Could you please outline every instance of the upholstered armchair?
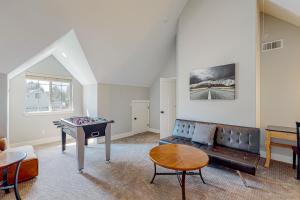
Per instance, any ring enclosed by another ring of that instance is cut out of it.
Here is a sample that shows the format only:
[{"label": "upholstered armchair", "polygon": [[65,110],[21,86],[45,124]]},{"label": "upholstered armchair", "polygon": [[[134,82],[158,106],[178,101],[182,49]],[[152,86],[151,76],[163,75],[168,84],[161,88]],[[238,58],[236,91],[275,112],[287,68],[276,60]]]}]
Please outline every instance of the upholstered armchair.
[{"label": "upholstered armchair", "polygon": [[[19,182],[22,182],[33,178],[37,176],[38,176],[38,159],[36,155],[32,146],[26,145],[28,146],[23,146],[12,148],[8,148],[8,144],[6,138],[0,138],[0,154],[2,150],[3,151],[8,151],[10,152],[19,151],[28,153],[26,158],[22,163],[20,167],[19,176]],[[10,168],[14,168],[17,166],[11,166],[9,169],[8,177],[8,181],[11,185],[13,183],[14,175],[14,169],[10,169]],[[0,180],[2,180],[2,168],[0,171]]]},{"label": "upholstered armchair", "polygon": [[7,149],[7,147],[6,138],[0,138],[0,151],[3,151]]}]

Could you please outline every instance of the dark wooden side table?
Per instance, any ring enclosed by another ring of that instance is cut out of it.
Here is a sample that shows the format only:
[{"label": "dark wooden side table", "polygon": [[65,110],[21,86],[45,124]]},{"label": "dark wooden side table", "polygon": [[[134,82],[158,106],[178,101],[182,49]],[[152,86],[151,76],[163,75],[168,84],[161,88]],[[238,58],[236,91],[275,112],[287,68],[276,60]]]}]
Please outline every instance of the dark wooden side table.
[{"label": "dark wooden side table", "polygon": [[[154,174],[150,184],[152,184],[157,174],[158,175],[177,175],[178,180],[180,184],[182,191],[182,199],[185,200],[186,196],[185,195],[185,181],[186,175],[199,175],[204,184],[205,184],[202,176],[201,169],[206,166],[207,166],[209,162],[209,158],[207,154],[201,150],[196,148],[185,145],[177,144],[165,144],[153,148],[149,154],[151,159],[154,163]],[[158,173],[156,170],[156,165],[169,169],[176,171],[173,173]],[[190,172],[188,171],[198,170],[200,173]]]},{"label": "dark wooden side table", "polygon": [[[14,188],[15,194],[15,196],[17,200],[21,200],[18,189],[18,177],[20,166],[22,161],[26,158],[27,154],[23,152],[1,152],[0,155],[0,169],[2,169],[3,175],[3,179],[0,183],[0,190],[4,190],[7,193],[9,193],[9,189],[12,188]],[[14,182],[13,184],[9,184],[8,181],[8,169],[14,165],[16,165],[14,178]]]}]

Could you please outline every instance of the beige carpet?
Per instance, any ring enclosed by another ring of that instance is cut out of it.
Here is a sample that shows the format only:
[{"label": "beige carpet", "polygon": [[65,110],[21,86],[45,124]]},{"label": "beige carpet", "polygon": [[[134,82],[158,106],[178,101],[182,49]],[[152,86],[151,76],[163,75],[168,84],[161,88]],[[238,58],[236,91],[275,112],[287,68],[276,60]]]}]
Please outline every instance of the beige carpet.
[{"label": "beige carpet", "polygon": [[[153,174],[153,165],[148,157],[148,152],[153,146],[157,145],[159,135],[151,133],[146,133],[115,141],[112,147],[112,159],[110,164],[105,164],[104,144],[97,145],[93,144],[86,148],[85,170],[83,174],[77,173],[75,155],[75,145],[70,143],[65,154],[61,153],[61,148],[58,143],[40,146],[36,148],[40,163],[40,174],[38,178],[25,183],[20,184],[20,193],[23,199],[36,200],[45,200],[49,199],[62,200],[97,200],[103,199],[162,200],[181,199],[181,191],[176,176],[157,176],[153,185],[149,184]],[[245,175],[251,188],[244,188],[240,179],[234,172],[222,169],[207,167],[203,170],[203,175],[207,183],[205,186],[198,176],[188,176],[187,180],[186,189],[187,199],[193,199],[197,200],[206,199],[229,199],[238,200],[250,199],[257,200],[262,199],[279,200],[300,199],[300,181],[294,180],[295,172],[290,165],[277,162],[272,162],[271,168],[268,170],[260,166],[256,177]],[[13,192],[7,195],[0,191],[0,199],[7,200],[11,200],[15,198]],[[167,171],[164,169],[158,168],[158,170]]]}]

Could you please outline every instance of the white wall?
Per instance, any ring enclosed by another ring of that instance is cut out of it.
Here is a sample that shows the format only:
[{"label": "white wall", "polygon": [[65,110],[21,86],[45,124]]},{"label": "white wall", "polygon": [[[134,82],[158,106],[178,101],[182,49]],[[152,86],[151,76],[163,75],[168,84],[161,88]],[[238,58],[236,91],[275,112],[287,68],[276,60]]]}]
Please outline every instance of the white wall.
[{"label": "white wall", "polygon": [[[260,10],[259,3],[257,4],[256,19],[256,126],[259,127],[261,126],[261,115],[260,111],[261,107],[261,103],[260,99],[261,97],[261,38],[260,25],[261,27],[260,18]],[[261,136],[262,138],[262,133]]]},{"label": "white wall", "polygon": [[[74,111],[73,113],[63,114],[34,115],[29,115],[24,113],[24,106],[26,86],[25,83],[25,72],[10,80],[9,103],[9,127],[10,127],[9,131],[10,144],[18,143],[22,143],[35,140],[50,140],[55,137],[59,137],[59,131],[52,123],[52,121],[71,116],[82,115],[82,87],[78,81],[73,78],[73,103]],[[29,69],[28,72],[35,73],[52,75],[59,76],[65,76],[72,77],[59,62],[52,56],[51,56]]]},{"label": "white wall", "polygon": [[[184,10],[180,18],[177,41],[177,117],[181,118],[199,120],[247,126],[256,126],[256,100],[256,26],[257,10],[256,1],[226,0],[227,1],[213,0],[190,0]],[[215,101],[210,101],[204,100],[200,101],[191,101],[189,97],[189,75],[192,70],[227,64],[237,63],[236,74],[237,85],[236,92],[236,100],[230,101],[219,100]]]},{"label": "white wall", "polygon": [[112,134],[128,133],[132,131],[131,122],[132,117],[131,114],[131,100],[149,100],[149,88],[145,87],[127,86],[122,85],[102,84],[98,84],[98,109],[99,115],[107,119],[113,120],[116,122],[112,126]]},{"label": "white wall", "polygon": [[[268,15],[265,15],[264,30],[265,34],[261,36],[263,42],[283,39],[284,43],[284,48],[268,52],[261,53],[261,125],[263,133],[266,126],[269,125],[277,125],[282,126],[295,127],[295,122],[300,120],[300,73],[300,28]],[[275,147],[271,149],[273,154],[287,155],[286,161],[291,161],[292,157],[291,151]]]},{"label": "white wall", "polygon": [[98,115],[98,84],[93,84],[91,85],[84,85],[83,88],[83,115],[85,116],[89,116],[94,117]]},{"label": "white wall", "polygon": [[7,75],[5,74],[0,73],[0,138],[2,137],[6,137],[7,133],[7,113]]},{"label": "white wall", "polygon": [[170,50],[170,54],[168,62],[164,68],[162,68],[162,70],[153,83],[150,88],[150,128],[158,130],[160,129],[160,78],[165,78],[176,77],[176,42],[175,40],[173,46],[172,44],[172,49]]},{"label": "white wall", "polygon": [[44,74],[56,76],[64,76],[71,77],[70,73],[58,62],[54,56],[50,56],[45,59],[34,65],[27,70],[26,71],[26,72],[40,74]]}]

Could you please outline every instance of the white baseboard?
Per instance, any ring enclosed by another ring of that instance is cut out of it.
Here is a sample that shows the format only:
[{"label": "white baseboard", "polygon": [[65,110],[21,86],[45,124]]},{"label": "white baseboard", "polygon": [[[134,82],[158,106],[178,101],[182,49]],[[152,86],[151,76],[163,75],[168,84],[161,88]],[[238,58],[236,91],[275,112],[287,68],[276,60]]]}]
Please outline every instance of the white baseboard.
[{"label": "white baseboard", "polygon": [[[15,147],[29,145],[34,145],[32,146],[46,144],[61,141],[61,137],[59,136],[56,137],[44,138],[43,139],[33,140],[17,143],[13,143],[8,146],[13,147]],[[127,133],[113,134],[111,139],[114,140],[115,140],[119,139],[124,138],[135,135],[137,133],[129,132],[125,132]],[[99,139],[98,137],[98,142],[103,142],[105,141],[105,137],[100,137]],[[71,138],[73,137],[71,137],[67,135],[67,139]]]},{"label": "white baseboard", "polygon": [[15,147],[29,145],[38,145],[50,143],[60,141],[61,139],[61,137],[59,136],[56,137],[44,138],[43,139],[33,140],[16,143],[13,143],[8,146],[12,147]]},{"label": "white baseboard", "polygon": [[[271,159],[274,160],[283,162],[287,163],[292,164],[292,153],[291,156],[289,156],[281,154],[276,153],[272,153],[271,155]],[[260,151],[260,153],[261,157],[265,158],[266,156],[266,152],[264,151]]]},{"label": "white baseboard", "polygon": [[160,130],[159,129],[149,128],[148,131],[155,133],[160,133]]},{"label": "white baseboard", "polygon": [[[138,133],[128,132],[124,132],[126,133],[113,134],[111,138],[111,140],[115,140],[124,138],[132,136]],[[97,139],[97,142],[100,143],[105,142],[105,137],[101,137]]]}]

